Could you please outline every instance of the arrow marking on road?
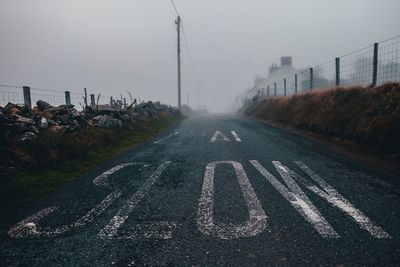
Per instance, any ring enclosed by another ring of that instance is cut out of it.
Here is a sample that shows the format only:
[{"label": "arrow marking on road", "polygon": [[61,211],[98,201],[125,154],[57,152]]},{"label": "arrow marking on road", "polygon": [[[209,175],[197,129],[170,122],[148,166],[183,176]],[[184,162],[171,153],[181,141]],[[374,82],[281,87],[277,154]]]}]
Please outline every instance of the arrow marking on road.
[{"label": "arrow marking on road", "polygon": [[235,131],[231,131],[231,133],[234,137],[237,142],[241,142],[241,140],[237,133]]},{"label": "arrow marking on road", "polygon": [[216,131],[210,140],[211,143],[217,141],[225,141],[230,142],[231,140],[227,137],[220,131]]}]

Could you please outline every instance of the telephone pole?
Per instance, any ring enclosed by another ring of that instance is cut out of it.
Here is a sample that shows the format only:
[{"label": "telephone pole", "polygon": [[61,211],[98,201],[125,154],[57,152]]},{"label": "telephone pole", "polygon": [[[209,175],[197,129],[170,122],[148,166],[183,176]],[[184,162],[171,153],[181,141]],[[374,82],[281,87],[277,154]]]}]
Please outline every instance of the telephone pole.
[{"label": "telephone pole", "polygon": [[177,54],[178,76],[178,107],[180,110],[181,106],[181,66],[180,51],[181,53],[180,44],[180,35],[181,19],[179,15],[174,23],[177,25]]}]

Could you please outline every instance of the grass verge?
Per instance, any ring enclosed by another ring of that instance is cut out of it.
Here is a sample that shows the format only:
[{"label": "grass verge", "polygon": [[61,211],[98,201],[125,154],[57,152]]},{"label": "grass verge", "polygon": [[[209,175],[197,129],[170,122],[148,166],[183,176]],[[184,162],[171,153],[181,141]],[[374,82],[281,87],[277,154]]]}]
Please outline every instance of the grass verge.
[{"label": "grass verge", "polygon": [[323,136],[336,138],[356,143],[383,154],[396,158],[400,157],[400,83],[388,83],[377,87],[369,88],[358,87],[334,88],[327,90],[318,90],[287,97],[272,97],[245,107],[244,114],[248,116],[267,121],[271,121],[319,134]]},{"label": "grass verge", "polygon": [[13,158],[12,163],[21,165],[12,174],[0,175],[0,190],[1,208],[0,215],[15,209],[59,188],[66,183],[72,180],[98,165],[112,158],[117,155],[127,151],[184,118],[180,116],[176,116],[155,121],[142,122],[140,128],[127,128],[111,130],[106,130],[98,128],[85,129],[73,134],[60,135],[48,132],[41,134],[38,141],[21,146],[10,148],[14,152],[8,151],[10,158]]}]

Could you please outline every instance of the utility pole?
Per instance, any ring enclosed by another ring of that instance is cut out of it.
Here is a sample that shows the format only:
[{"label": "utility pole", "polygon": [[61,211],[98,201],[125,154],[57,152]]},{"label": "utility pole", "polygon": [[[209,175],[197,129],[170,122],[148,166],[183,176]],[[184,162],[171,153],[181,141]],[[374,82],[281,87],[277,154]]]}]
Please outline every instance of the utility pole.
[{"label": "utility pole", "polygon": [[180,35],[181,19],[179,15],[174,23],[177,25],[177,54],[178,76],[178,107],[180,110],[181,106],[181,66],[180,51],[181,53],[180,44]]}]

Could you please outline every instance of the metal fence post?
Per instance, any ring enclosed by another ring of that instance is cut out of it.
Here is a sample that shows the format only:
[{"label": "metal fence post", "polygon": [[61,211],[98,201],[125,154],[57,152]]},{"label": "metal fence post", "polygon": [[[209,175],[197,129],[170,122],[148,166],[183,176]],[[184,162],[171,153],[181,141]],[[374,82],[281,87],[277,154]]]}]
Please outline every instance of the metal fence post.
[{"label": "metal fence post", "polygon": [[372,86],[376,86],[377,85],[377,81],[378,63],[378,43],[374,43],[374,47],[373,62],[373,73],[372,82]]},{"label": "metal fence post", "polygon": [[95,95],[94,94],[90,94],[91,102],[91,106],[95,106]]},{"label": "metal fence post", "polygon": [[298,89],[298,85],[297,74],[295,74],[295,94],[297,94]]},{"label": "metal fence post", "polygon": [[69,91],[65,91],[65,99],[66,105],[71,105],[71,101],[70,92]]},{"label": "metal fence post", "polygon": [[271,86],[267,85],[267,97],[271,96],[270,95],[270,87]]},{"label": "metal fence post", "polygon": [[274,96],[278,95],[277,94],[277,85],[275,81],[274,83]]},{"label": "metal fence post", "polygon": [[23,90],[24,104],[30,108],[32,107],[31,100],[30,87],[28,86],[23,86]]},{"label": "metal fence post", "polygon": [[286,78],[284,78],[284,96],[286,96],[286,89],[287,91],[286,84]]},{"label": "metal fence post", "polygon": [[339,86],[340,84],[340,59],[338,56],[336,59],[335,57],[335,61],[336,77],[336,86]]},{"label": "metal fence post", "polygon": [[313,88],[313,68],[310,68],[310,90],[314,89]]}]

